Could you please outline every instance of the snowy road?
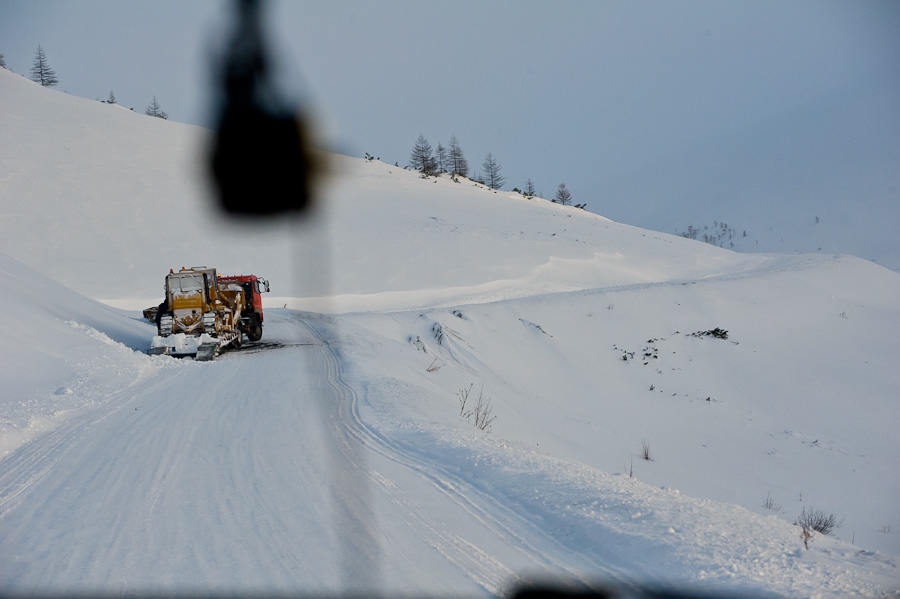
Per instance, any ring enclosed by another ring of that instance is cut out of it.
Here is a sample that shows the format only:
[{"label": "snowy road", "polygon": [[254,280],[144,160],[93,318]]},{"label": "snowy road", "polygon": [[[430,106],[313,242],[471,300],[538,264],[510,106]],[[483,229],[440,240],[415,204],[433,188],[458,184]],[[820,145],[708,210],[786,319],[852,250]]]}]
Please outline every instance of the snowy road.
[{"label": "snowy road", "polygon": [[[356,394],[341,376],[340,356],[324,338],[333,327],[323,320],[310,327],[289,312],[278,312],[267,321],[266,338],[284,345],[267,351],[230,353],[211,363],[179,362],[175,368],[152,368],[100,407],[84,411],[6,458],[0,475],[0,546],[3,554],[2,577],[6,590],[131,592],[177,590],[215,591],[254,590],[346,591],[381,588],[410,591],[447,588],[498,592],[519,572],[567,568],[553,562],[561,556],[573,566],[580,560],[564,550],[547,556],[547,539],[518,517],[460,481],[420,463],[366,427],[358,416]],[[441,513],[442,521],[428,521],[426,513]]]},{"label": "snowy road", "polygon": [[[321,518],[329,503],[325,486],[313,483],[326,479],[325,465],[318,462],[319,452],[307,450],[319,441],[308,370],[315,354],[304,346],[223,359],[211,364],[184,362],[181,368],[161,371],[121,392],[110,407],[86,413],[7,458],[2,475],[2,513],[0,543],[8,557],[6,579],[35,590],[80,587],[122,590],[192,586],[211,588],[241,584],[281,586],[297,580],[311,580],[333,586],[339,578],[334,565],[321,552],[295,551],[298,541],[328,545],[330,521]],[[267,383],[273,370],[281,371],[275,389]],[[69,550],[48,552],[48,548],[65,546]],[[308,556],[323,556],[317,563]],[[294,372],[292,381],[284,372]]]}]

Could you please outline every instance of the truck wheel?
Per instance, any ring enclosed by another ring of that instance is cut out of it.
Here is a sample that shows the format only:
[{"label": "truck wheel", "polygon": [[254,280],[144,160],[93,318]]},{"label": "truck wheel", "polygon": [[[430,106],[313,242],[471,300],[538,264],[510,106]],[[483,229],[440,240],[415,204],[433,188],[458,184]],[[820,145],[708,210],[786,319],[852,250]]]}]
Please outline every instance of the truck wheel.
[{"label": "truck wheel", "polygon": [[262,338],[262,324],[257,314],[253,314],[250,318],[250,322],[246,332],[248,339],[254,342]]}]

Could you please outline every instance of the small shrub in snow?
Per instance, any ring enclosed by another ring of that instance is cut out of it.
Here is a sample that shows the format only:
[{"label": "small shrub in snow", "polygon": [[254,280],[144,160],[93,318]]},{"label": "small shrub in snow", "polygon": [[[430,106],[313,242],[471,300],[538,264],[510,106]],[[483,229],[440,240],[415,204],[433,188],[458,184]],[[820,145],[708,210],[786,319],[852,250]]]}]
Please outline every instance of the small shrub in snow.
[{"label": "small shrub in snow", "polygon": [[471,419],[478,430],[486,430],[495,419],[496,417],[492,415],[492,407],[490,398],[486,398],[483,394],[483,384],[480,390],[478,397],[473,407],[469,402],[469,399],[474,383],[467,388],[460,390],[457,394],[460,405],[460,415],[467,420]]},{"label": "small shrub in snow", "polygon": [[[733,241],[737,231],[723,222],[714,221],[713,227],[704,224],[702,236],[700,229],[689,225],[687,232],[678,232],[676,229],[676,234],[689,239],[698,240],[720,247],[724,247],[725,242],[729,242],[730,247],[734,246]],[[746,237],[746,231],[744,231],[744,237]]]},{"label": "small shrub in snow", "polygon": [[624,361],[628,361],[629,359],[633,359],[635,356],[635,352],[630,352],[627,350],[617,347],[617,345],[614,345],[613,348],[616,351],[621,351],[622,353],[621,359]]},{"label": "small shrub in snow", "polygon": [[828,535],[843,524],[843,520],[838,521],[837,516],[832,513],[826,513],[825,511],[811,508],[808,510],[804,507],[800,515],[797,519],[795,523],[801,527],[801,538],[804,542],[804,546],[808,549],[808,543],[812,539],[815,532]]},{"label": "small shrub in snow", "polygon": [[428,353],[426,347],[424,343],[419,336],[412,336],[411,334],[408,338],[408,342],[412,345],[418,350],[423,352],[427,354]]},{"label": "small shrub in snow", "polygon": [[778,503],[772,498],[769,492],[766,499],[763,504],[763,508],[778,512],[781,510],[782,505]]},{"label": "small shrub in snow", "polygon": [[460,416],[468,419],[468,413],[466,408],[468,401],[469,395],[471,391],[473,384],[469,388],[461,389],[457,394],[460,405]]},{"label": "small shrub in snow", "polygon": [[649,442],[646,440],[642,440],[641,445],[641,450],[640,457],[647,461],[653,461],[650,450]]},{"label": "small shrub in snow", "polygon": [[716,327],[717,328],[705,331],[700,331],[690,334],[690,336],[699,337],[711,336],[718,339],[727,340],[728,338],[728,331],[720,328]]},{"label": "small shrub in snow", "polygon": [[484,398],[480,392],[473,415],[475,427],[481,430],[486,430],[494,420],[496,418],[492,414],[491,398]]}]

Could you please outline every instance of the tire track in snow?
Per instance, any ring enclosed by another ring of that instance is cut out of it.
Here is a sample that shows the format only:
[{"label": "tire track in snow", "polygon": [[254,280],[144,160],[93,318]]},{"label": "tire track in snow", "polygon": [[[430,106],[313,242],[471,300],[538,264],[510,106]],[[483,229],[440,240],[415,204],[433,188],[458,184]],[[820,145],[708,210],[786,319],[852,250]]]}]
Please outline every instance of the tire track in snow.
[{"label": "tire track in snow", "polygon": [[[17,499],[46,476],[66,453],[69,443],[88,429],[101,423],[122,407],[112,400],[111,405],[104,405],[97,409],[81,410],[69,420],[15,451],[0,461],[4,466],[0,471],[0,518],[14,506]],[[121,389],[109,395],[114,398],[124,395],[148,377],[147,369],[142,369],[137,372],[134,380]]]},{"label": "tire track in snow", "polygon": [[176,360],[139,384],[103,399],[102,405],[70,420],[5,458],[0,473],[0,585],[5,590],[120,593],[201,590],[205,592],[279,589],[331,591],[341,589],[339,572],[329,562],[334,542],[328,526],[328,501],[315,482],[327,478],[316,447],[316,427],[304,417],[310,410],[300,399],[311,394],[304,386],[308,350],[301,347],[203,364]]},{"label": "tire track in snow", "polygon": [[[323,331],[310,325],[310,319],[297,318],[295,322],[320,340],[322,360],[326,368],[326,382],[332,389],[336,399],[323,415],[327,417],[341,443],[340,450],[352,462],[363,476],[356,479],[337,478],[332,480],[335,499],[341,501],[348,497],[362,498],[357,510],[366,511],[362,504],[373,499],[372,486],[376,487],[393,505],[392,510],[404,515],[412,532],[423,542],[453,564],[480,588],[491,593],[499,593],[511,577],[512,572],[498,561],[486,558],[487,554],[451,532],[430,523],[424,515],[421,506],[406,498],[404,491],[387,476],[380,473],[371,463],[381,458],[402,466],[427,481],[470,515],[484,523],[484,519],[477,514],[468,500],[458,493],[447,493],[452,486],[430,474],[420,465],[403,454],[363,423],[358,412],[358,395],[343,377],[340,359],[328,342]],[[375,538],[378,533],[366,526],[367,542],[377,547],[382,539]],[[346,563],[345,567],[350,573],[364,568],[365,564]]]},{"label": "tire track in snow", "polygon": [[[597,564],[584,562],[576,552],[567,549],[539,530],[522,515],[512,511],[495,499],[435,464],[423,462],[423,457],[384,436],[364,422],[359,411],[359,395],[345,379],[338,350],[332,348],[328,338],[332,333],[322,316],[299,313],[294,321],[319,339],[322,357],[328,372],[327,379],[341,399],[332,406],[331,423],[340,429],[335,433],[343,437],[343,449],[359,446],[348,455],[366,475],[367,484],[377,487],[410,522],[409,526],[421,540],[454,565],[478,587],[491,594],[501,594],[511,583],[520,582],[524,572],[551,572],[558,576],[565,575],[569,583],[585,589],[592,583],[579,573],[589,571],[597,575]],[[473,528],[481,533],[477,539],[468,539],[429,519],[423,514],[434,513],[434,504],[423,510],[391,477],[398,475],[397,465],[418,481],[426,481],[432,491],[427,495],[433,502],[435,490],[452,509],[478,525],[466,524],[466,534],[473,535]],[[601,573],[613,579],[625,580],[615,569]],[[382,474],[381,469],[389,470],[391,474]],[[552,546],[552,553],[544,550]],[[366,491],[363,495],[376,495]]]}]

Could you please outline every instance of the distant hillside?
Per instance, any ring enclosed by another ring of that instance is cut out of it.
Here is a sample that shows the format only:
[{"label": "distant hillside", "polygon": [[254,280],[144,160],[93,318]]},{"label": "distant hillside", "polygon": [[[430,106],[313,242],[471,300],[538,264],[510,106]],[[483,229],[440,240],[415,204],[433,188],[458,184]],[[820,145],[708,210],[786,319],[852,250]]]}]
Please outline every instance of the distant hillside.
[{"label": "distant hillside", "polygon": [[[164,275],[172,267],[208,265],[229,273],[256,273],[267,277],[273,284],[273,296],[310,298],[335,297],[336,304],[303,304],[316,310],[411,307],[439,296],[444,301],[486,301],[546,292],[635,283],[715,272],[748,258],[672,236],[637,230],[585,211],[510,192],[496,192],[468,180],[451,181],[449,177],[423,179],[418,173],[379,162],[333,155],[321,186],[316,217],[302,222],[286,219],[273,224],[234,223],[217,215],[208,196],[204,154],[208,133],[205,129],[149,117],[97,101],[78,98],[41,87],[7,71],[0,71],[0,128],[6,136],[0,151],[5,180],[0,189],[0,251],[91,298],[157,304]],[[664,262],[646,264],[646,255],[666,257]]]}]

